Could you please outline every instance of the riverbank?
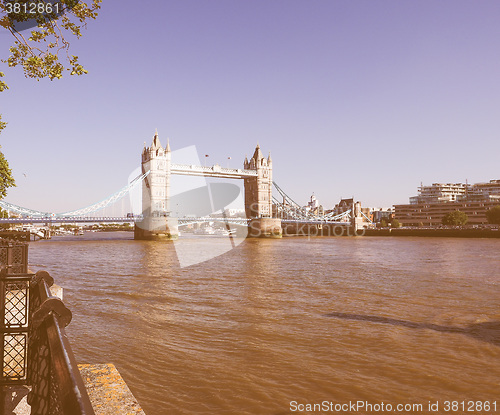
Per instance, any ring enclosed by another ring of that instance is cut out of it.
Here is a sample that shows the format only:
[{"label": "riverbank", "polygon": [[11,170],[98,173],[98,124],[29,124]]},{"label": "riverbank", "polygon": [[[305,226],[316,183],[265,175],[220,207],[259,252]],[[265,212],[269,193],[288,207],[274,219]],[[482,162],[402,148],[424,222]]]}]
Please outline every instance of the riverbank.
[{"label": "riverbank", "polygon": [[422,229],[394,228],[396,229],[366,229],[364,236],[396,236],[431,237],[448,237],[471,238],[500,238],[500,231],[496,229]]}]

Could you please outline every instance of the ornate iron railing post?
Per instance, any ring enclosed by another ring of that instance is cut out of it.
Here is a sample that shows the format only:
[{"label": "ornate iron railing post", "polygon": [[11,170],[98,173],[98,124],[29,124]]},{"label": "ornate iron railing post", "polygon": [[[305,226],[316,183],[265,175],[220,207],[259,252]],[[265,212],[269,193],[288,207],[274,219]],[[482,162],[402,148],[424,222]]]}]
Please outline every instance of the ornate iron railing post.
[{"label": "ornate iron railing post", "polygon": [[53,279],[46,271],[38,271],[32,281],[30,291],[30,317],[28,366],[29,380],[32,390],[28,396],[28,402],[31,406],[32,415],[50,415],[54,414],[69,415],[95,415],[64,329],[71,322],[72,316],[70,311],[58,297],[52,296],[50,289],[53,283]]},{"label": "ornate iron railing post", "polygon": [[26,274],[28,271],[28,244],[26,243],[16,241],[0,239],[0,274]]},{"label": "ornate iron railing post", "polygon": [[0,330],[1,334],[0,345],[0,356],[2,356],[2,368],[0,381],[0,385],[25,384],[27,378],[26,363],[26,351],[28,342],[29,318],[28,308],[29,300],[29,287],[32,274],[0,274]]},{"label": "ornate iron railing post", "polygon": [[7,240],[0,240],[0,355],[2,359],[0,385],[24,384],[27,378],[26,365],[26,353],[28,338],[29,315],[28,311],[30,282],[32,275],[27,273],[28,253],[28,244]]},{"label": "ornate iron railing post", "polygon": [[[60,298],[52,295],[50,289],[54,282],[52,277],[45,271],[40,271],[35,274],[27,274],[27,260],[28,244],[11,241],[0,240],[0,355],[2,359],[0,383],[0,398],[2,398],[5,387],[16,385],[31,386],[31,391],[28,396],[32,415],[95,415],[64,329],[71,322],[72,315]],[[4,409],[1,405],[0,412]]]}]

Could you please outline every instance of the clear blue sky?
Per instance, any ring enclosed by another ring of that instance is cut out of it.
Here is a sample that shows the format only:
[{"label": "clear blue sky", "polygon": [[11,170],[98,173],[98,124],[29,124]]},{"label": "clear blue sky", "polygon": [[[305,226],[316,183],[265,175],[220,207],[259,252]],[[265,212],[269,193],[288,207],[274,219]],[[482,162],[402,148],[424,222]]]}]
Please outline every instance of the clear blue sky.
[{"label": "clear blue sky", "polygon": [[[406,203],[420,183],[500,180],[500,1],[450,1],[232,0],[159,0],[153,1],[105,0],[98,20],[90,22],[83,38],[73,42],[73,53],[78,55],[90,74],[51,82],[25,79],[20,70],[3,67],[10,90],[0,95],[0,110],[9,127],[0,135],[1,147],[11,165],[19,187],[10,190],[6,200],[27,207],[56,212],[79,208],[101,199],[124,186],[131,171],[139,165],[144,140],[150,143],[156,127],[164,144],[168,136],[173,150],[195,144],[202,158],[208,153],[210,162],[225,165],[229,155],[233,167],[241,167],[245,155],[251,155],[258,141],[265,154],[272,152],[275,181],[295,199],[305,204],[313,191],[325,207],[331,207],[342,197],[353,196],[367,206],[389,206],[395,203]],[[11,38],[5,33],[0,33],[0,55],[6,58]]]}]

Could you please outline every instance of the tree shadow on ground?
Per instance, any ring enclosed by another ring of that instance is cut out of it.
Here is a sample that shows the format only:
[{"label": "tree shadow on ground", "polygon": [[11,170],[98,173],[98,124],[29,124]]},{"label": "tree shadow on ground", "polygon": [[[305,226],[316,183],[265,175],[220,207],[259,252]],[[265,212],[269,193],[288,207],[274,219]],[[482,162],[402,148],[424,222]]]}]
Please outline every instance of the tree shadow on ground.
[{"label": "tree shadow on ground", "polygon": [[413,329],[430,329],[438,332],[462,334],[484,342],[490,343],[500,347],[500,321],[496,321],[479,323],[475,323],[465,327],[447,326],[430,323],[419,323],[408,321],[379,316],[354,314],[348,313],[332,312],[324,315],[327,317],[333,317],[348,320],[352,320],[386,324],[405,327]]}]

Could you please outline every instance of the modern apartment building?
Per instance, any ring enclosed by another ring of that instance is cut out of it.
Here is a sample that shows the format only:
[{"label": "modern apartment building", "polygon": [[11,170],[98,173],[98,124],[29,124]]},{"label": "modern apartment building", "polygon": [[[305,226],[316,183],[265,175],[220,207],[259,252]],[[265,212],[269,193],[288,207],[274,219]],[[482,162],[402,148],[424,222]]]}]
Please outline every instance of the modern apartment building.
[{"label": "modern apartment building", "polygon": [[410,204],[429,203],[435,203],[452,202],[465,197],[468,191],[469,185],[461,183],[434,183],[430,186],[421,186],[418,188],[419,194],[418,196],[410,197]]},{"label": "modern apartment building", "polygon": [[435,183],[431,186],[419,186],[419,195],[410,198],[410,204],[400,205],[394,205],[395,209],[395,218],[404,226],[440,226],[443,217],[446,213],[458,210],[466,213],[469,219],[468,225],[483,225],[488,223],[485,212],[495,206],[500,206],[500,180],[492,180],[487,183],[468,184],[460,183],[447,184]]},{"label": "modern apartment building", "polygon": [[500,200],[500,180],[490,180],[490,182],[484,183],[477,183],[472,185],[468,193],[468,198],[486,198],[492,200]]}]

